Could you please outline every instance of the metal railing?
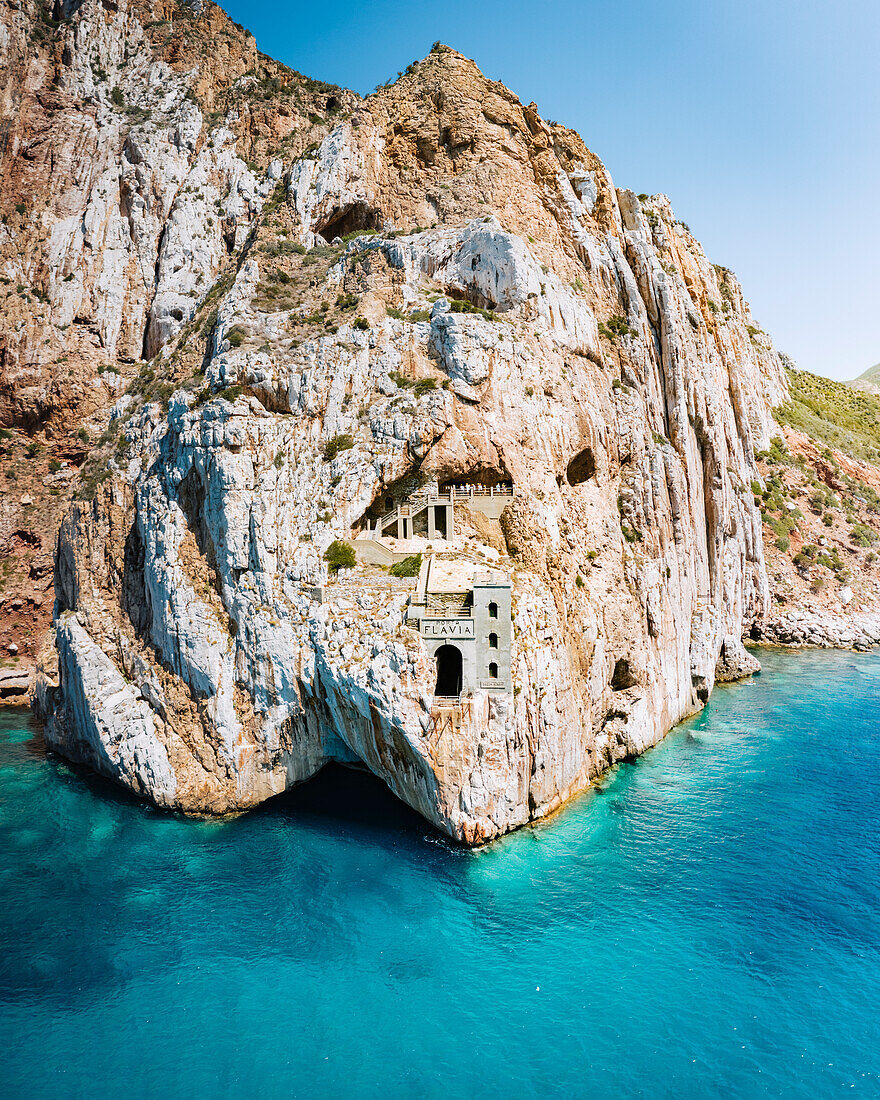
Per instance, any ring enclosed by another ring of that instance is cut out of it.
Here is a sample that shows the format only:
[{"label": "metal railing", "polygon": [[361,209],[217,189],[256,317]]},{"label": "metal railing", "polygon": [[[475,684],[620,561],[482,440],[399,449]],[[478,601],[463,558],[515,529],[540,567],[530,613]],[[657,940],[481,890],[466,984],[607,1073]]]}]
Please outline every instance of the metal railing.
[{"label": "metal railing", "polygon": [[418,493],[409,497],[406,503],[402,503],[379,518],[376,522],[382,527],[387,523],[396,518],[414,518],[426,507],[430,504],[446,504],[451,503],[451,498],[447,495],[430,495],[426,493]]},{"label": "metal railing", "polygon": [[513,487],[494,487],[469,486],[465,487],[456,487],[451,491],[454,497],[467,497],[482,496],[486,497],[505,496],[513,496],[514,492]]},{"label": "metal railing", "polygon": [[403,518],[414,518],[427,504],[444,504],[453,503],[455,499],[461,499],[477,497],[512,497],[515,489],[511,486],[494,486],[486,487],[476,485],[453,487],[449,492],[443,493],[422,490],[412,493],[405,502],[397,506],[376,521],[381,527],[399,515]]}]

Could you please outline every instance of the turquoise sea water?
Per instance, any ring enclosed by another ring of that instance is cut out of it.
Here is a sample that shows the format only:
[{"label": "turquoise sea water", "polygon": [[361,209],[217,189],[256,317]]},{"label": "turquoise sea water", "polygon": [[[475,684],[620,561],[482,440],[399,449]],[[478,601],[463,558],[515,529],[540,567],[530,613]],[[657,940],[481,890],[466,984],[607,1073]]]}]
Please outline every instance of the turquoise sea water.
[{"label": "turquoise sea water", "polygon": [[24,713],[0,716],[0,1095],[7,1097],[532,1097],[880,1096],[880,716],[880,655],[761,653],[766,671],[754,681],[717,690],[705,712],[549,821],[474,853],[452,848],[369,777],[337,770],[235,821],[208,824],[167,816],[47,754]]}]

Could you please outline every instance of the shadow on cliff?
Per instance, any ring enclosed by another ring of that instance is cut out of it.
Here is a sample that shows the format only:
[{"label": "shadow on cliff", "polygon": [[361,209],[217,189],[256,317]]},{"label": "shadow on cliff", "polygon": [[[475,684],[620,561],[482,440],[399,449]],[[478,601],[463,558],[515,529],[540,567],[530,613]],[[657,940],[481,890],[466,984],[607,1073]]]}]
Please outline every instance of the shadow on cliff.
[{"label": "shadow on cliff", "polygon": [[94,771],[88,764],[66,758],[47,748],[42,726],[26,708],[7,708],[0,716],[27,733],[17,747],[19,753],[45,760],[54,766],[59,781],[82,786],[94,797],[104,802],[130,807],[165,818],[238,827],[241,822],[266,817],[286,817],[306,826],[344,833],[369,833],[388,842],[404,841],[421,845],[428,839],[452,850],[462,850],[393,794],[381,780],[365,770],[349,768],[338,764],[328,764],[313,778],[241,814],[218,818],[190,818],[178,813],[161,809],[126,788]]}]

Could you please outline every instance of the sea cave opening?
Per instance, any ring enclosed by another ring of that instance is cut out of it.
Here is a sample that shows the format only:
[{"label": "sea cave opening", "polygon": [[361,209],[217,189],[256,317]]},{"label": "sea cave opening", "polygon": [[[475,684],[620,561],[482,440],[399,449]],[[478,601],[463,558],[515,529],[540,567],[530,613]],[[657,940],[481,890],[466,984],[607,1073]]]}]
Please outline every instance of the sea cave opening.
[{"label": "sea cave opening", "polygon": [[399,842],[401,836],[410,834],[416,842],[422,839],[428,826],[424,818],[395,795],[383,781],[364,767],[330,761],[314,776],[258,806],[248,816],[291,815],[305,824],[333,830],[341,826],[358,830],[381,831]]}]

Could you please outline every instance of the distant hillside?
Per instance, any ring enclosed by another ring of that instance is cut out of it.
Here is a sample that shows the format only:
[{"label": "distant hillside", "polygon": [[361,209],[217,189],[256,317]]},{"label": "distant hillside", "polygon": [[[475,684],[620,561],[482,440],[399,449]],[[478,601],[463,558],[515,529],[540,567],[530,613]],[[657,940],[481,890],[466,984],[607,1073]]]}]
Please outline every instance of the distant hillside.
[{"label": "distant hillside", "polygon": [[857,387],[864,393],[853,392],[856,383],[842,383],[804,371],[789,370],[790,401],[774,412],[778,421],[803,431],[814,440],[822,442],[875,465],[880,463],[880,397],[880,386],[867,381],[867,376],[874,372],[880,382],[880,364],[855,381],[865,381],[865,385]]},{"label": "distant hillside", "polygon": [[855,379],[847,383],[851,387],[876,394],[880,394],[880,363],[877,363]]}]

